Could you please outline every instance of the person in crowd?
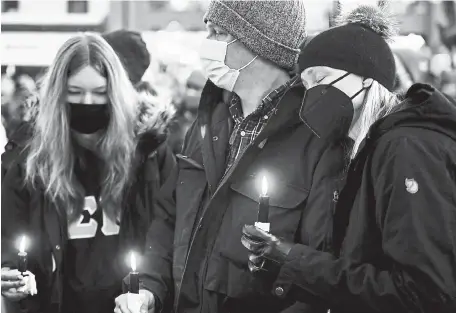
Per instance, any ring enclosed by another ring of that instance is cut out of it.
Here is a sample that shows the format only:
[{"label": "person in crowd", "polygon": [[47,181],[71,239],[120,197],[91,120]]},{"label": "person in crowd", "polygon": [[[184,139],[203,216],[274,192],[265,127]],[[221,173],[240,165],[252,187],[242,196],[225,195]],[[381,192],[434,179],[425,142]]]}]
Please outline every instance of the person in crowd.
[{"label": "person in crowd", "polygon": [[33,79],[29,75],[23,74],[14,79],[5,75],[2,76],[2,120],[6,129],[7,137],[11,138],[15,132],[17,132],[22,122],[24,111],[24,103],[29,96],[35,94],[36,90],[36,85]]},{"label": "person in crowd", "polygon": [[36,93],[37,89],[36,83],[32,77],[26,74],[22,74],[17,78],[17,82],[18,90],[19,91],[22,102],[30,96]]},{"label": "person in crowd", "polygon": [[[316,111],[324,117],[335,103],[351,111],[353,122],[348,134],[354,141],[346,184],[340,195],[335,211],[331,253],[319,251],[308,245],[297,243],[273,229],[268,233],[252,225],[244,226],[242,242],[249,252],[249,260],[254,276],[271,277],[273,282],[269,284],[279,298],[293,297],[312,303],[326,303],[333,312],[383,312],[456,312],[456,237],[455,233],[456,205],[456,103],[429,85],[415,84],[408,91],[404,100],[400,102],[392,92],[395,75],[394,57],[386,41],[391,37],[391,20],[384,8],[361,6],[348,14],[341,25],[323,32],[314,38],[304,49],[300,59],[301,79],[308,88],[300,115],[303,120],[311,126],[318,127],[307,112]],[[364,89],[363,98],[352,97]]]},{"label": "person in crowd", "polygon": [[2,122],[0,125],[0,154],[3,154],[4,150],[5,152],[4,148],[6,145],[8,141],[7,135],[6,134],[6,130],[3,124],[3,119]]},{"label": "person in crowd", "polygon": [[121,29],[119,30],[102,34],[102,36],[114,50],[117,54],[127,72],[131,82],[136,88],[144,85],[143,77],[151,62],[151,57],[146,45],[139,32]]},{"label": "person in crowd", "polygon": [[[31,136],[21,145],[8,149],[2,157],[2,166],[6,172],[2,184],[2,295],[12,301],[20,300],[20,306],[30,312],[84,312],[105,313],[114,311],[114,298],[121,293],[122,279],[130,269],[126,261],[130,250],[142,254],[147,230],[152,218],[152,208],[157,202],[158,192],[174,166],[175,160],[166,143],[167,126],[173,113],[172,104],[166,105],[147,93],[137,93],[114,49],[100,35],[85,33],[71,38],[60,48],[41,85],[39,98],[29,99],[26,113]],[[18,281],[21,277],[14,278],[18,251],[17,240],[25,235],[28,240],[28,270],[36,276],[38,295],[31,296],[14,288],[4,289],[6,281]]]},{"label": "person in crowd", "polygon": [[[144,75],[149,66],[151,59],[146,44],[138,32],[121,29],[116,31],[101,34],[102,36],[110,45],[114,50],[121,61],[124,68],[126,70],[131,83],[140,94],[158,96],[156,89],[147,81],[143,80]],[[7,167],[11,160],[18,156],[13,152],[19,153],[21,149],[16,149],[18,146],[23,148],[32,134],[32,129],[30,121],[30,112],[34,112],[35,105],[38,101],[39,96],[36,89],[26,86],[32,86],[31,80],[21,80],[26,82],[21,89],[28,91],[22,93],[28,96],[21,96],[21,103],[17,104],[18,97],[14,98],[14,105],[21,108],[20,111],[16,110],[22,114],[16,114],[14,127],[10,127],[8,142],[6,149],[11,151],[7,154],[2,156],[2,179],[6,171]],[[8,103],[15,93],[14,83],[11,79],[13,90],[10,98],[8,90],[10,90],[7,77],[1,77],[6,79],[6,83],[2,85],[2,103]],[[10,112],[6,110],[2,110],[2,115]],[[167,104],[167,101],[158,101],[162,104]],[[39,78],[38,82],[43,80]],[[169,109],[173,109],[170,105]],[[8,124],[5,119],[5,124]]]},{"label": "person in crowd", "polygon": [[[147,238],[146,253],[143,260],[142,283],[140,293],[145,296],[141,312],[167,310],[171,301],[175,312],[219,312],[256,313],[281,312],[292,307],[296,301],[285,302],[275,297],[264,284],[249,273],[246,251],[241,244],[242,226],[257,220],[259,199],[263,176],[269,185],[270,206],[268,218],[271,224],[271,231],[290,240],[297,240],[324,251],[330,241],[326,236],[332,223],[332,208],[337,200],[337,194],[343,183],[343,170],[346,158],[346,138],[339,137],[340,129],[326,135],[340,139],[328,140],[316,137],[300,119],[298,114],[304,92],[302,84],[294,87],[300,76],[289,77],[301,52],[299,47],[306,38],[303,1],[211,1],[204,19],[209,33],[201,49],[201,59],[207,80],[199,105],[197,119],[189,129],[170,184],[163,187],[163,205],[157,207]],[[116,312],[129,313],[127,302],[128,295],[124,294],[116,299]],[[298,312],[326,312],[323,306],[300,308]],[[288,23],[283,23],[283,16],[288,17]]]},{"label": "person in crowd", "polygon": [[16,95],[16,85],[13,79],[6,75],[2,75],[1,80],[1,111],[2,123],[5,128],[6,134],[9,139],[12,133],[16,130],[18,122],[20,119],[20,115],[19,117],[20,110],[18,110],[19,105],[16,100],[17,100]]}]

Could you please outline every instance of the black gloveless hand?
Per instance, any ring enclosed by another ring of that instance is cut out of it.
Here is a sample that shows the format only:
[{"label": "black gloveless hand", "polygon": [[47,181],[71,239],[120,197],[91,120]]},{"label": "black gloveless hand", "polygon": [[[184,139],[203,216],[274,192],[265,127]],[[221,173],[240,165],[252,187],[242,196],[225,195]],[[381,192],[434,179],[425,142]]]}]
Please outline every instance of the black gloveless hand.
[{"label": "black gloveless hand", "polygon": [[285,261],[294,244],[295,243],[287,242],[279,238],[252,225],[245,225],[243,228],[243,234],[241,240],[242,244],[249,250],[249,267],[251,271],[262,270],[273,272],[278,272]]}]

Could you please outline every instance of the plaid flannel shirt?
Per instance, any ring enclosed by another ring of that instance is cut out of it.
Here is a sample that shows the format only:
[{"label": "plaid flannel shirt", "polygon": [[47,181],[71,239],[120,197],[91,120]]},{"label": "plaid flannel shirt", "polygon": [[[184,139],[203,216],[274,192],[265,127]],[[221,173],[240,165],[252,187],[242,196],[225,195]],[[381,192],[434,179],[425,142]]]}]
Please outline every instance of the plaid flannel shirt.
[{"label": "plaid flannel shirt", "polygon": [[277,109],[278,104],[281,97],[296,81],[296,76],[283,85],[269,93],[266,97],[263,98],[262,102],[254,112],[244,118],[240,97],[233,92],[229,104],[229,110],[234,122],[234,127],[229,142],[229,153],[228,155],[226,171],[232,166],[235,161],[254,140],[256,138],[267,123],[270,117],[274,114]]}]

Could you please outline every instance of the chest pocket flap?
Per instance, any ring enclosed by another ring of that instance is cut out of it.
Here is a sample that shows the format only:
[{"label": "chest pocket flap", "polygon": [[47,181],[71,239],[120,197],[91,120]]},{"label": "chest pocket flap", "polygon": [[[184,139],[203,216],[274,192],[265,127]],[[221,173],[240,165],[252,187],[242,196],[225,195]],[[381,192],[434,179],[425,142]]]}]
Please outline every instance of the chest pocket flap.
[{"label": "chest pocket flap", "polygon": [[[271,207],[277,207],[289,209],[295,208],[305,201],[309,192],[307,189],[288,183],[281,181],[268,181],[268,194],[270,198],[269,201]],[[241,181],[233,183],[231,187],[233,190],[245,196],[258,203],[261,191],[261,182],[260,177],[252,175]]]},{"label": "chest pocket flap", "polygon": [[[269,188],[269,213],[270,231],[274,234],[289,240],[293,240],[297,230],[308,194],[306,189],[300,188],[284,182],[274,181]],[[260,191],[260,179],[257,177],[249,176],[248,178],[230,185],[233,192],[231,200],[231,209],[225,218],[230,220],[230,230],[226,229],[226,231],[232,233],[231,237],[232,243],[227,245],[231,251],[227,254],[237,253],[239,257],[244,257],[243,254],[246,254],[246,249],[242,247],[240,240],[243,226],[247,224],[254,224],[258,216],[258,207]],[[233,254],[231,258],[236,258]]]},{"label": "chest pocket flap", "polygon": [[[231,186],[230,207],[224,217],[220,233],[225,234],[216,243],[216,250],[222,257],[227,259],[241,271],[248,271],[247,263],[248,257],[248,251],[241,245],[242,227],[247,224],[254,224],[257,219],[261,180],[258,176],[250,175],[240,181],[235,181]],[[288,183],[277,180],[269,183],[269,213],[270,231],[275,235],[288,240],[294,240],[301,219],[302,213],[308,194],[308,190],[293,185]]]}]

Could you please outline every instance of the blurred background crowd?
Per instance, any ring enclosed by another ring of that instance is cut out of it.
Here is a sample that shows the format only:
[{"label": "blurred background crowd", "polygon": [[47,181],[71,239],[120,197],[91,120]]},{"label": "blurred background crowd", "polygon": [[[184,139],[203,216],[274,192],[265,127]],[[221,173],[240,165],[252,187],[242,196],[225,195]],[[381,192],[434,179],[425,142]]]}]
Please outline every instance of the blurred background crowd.
[{"label": "blurred background crowd", "polygon": [[[8,137],[22,118],[24,100],[36,92],[39,79],[51,62],[58,49],[66,40],[77,32],[88,31],[104,33],[123,28],[139,32],[147,46],[151,57],[151,63],[143,78],[159,93],[165,93],[171,96],[178,112],[172,131],[170,142],[175,152],[179,151],[184,134],[195,117],[201,91],[205,82],[199,61],[198,52],[200,41],[205,35],[205,26],[202,20],[209,0],[128,1],[106,0],[1,0],[1,7],[1,106],[2,121]],[[403,92],[416,81],[430,83],[452,97],[456,97],[456,1],[396,1],[390,3],[391,10],[399,20],[399,34],[391,44],[397,63],[397,75],[396,92]],[[307,28],[309,35],[315,34],[332,26],[341,6],[350,7],[366,1],[303,0],[306,6]]]}]

